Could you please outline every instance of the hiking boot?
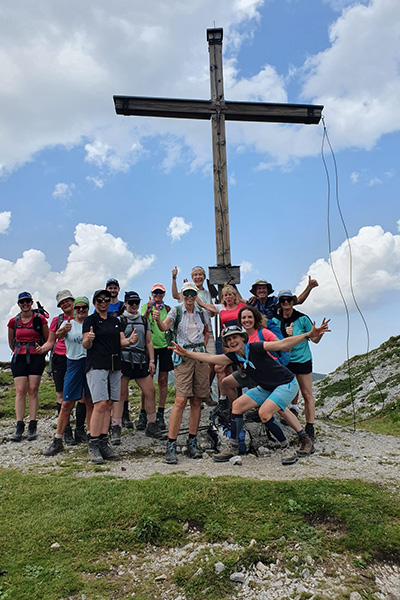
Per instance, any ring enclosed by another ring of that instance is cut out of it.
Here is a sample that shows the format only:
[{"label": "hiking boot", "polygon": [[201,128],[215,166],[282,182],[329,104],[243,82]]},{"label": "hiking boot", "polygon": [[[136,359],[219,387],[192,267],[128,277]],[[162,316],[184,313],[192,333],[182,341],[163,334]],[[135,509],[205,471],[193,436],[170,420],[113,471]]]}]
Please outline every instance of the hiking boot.
[{"label": "hiking boot", "polygon": [[237,456],[239,454],[238,443],[236,440],[229,440],[227,445],[224,450],[219,453],[214,455],[213,458],[214,462],[228,462],[233,456]]},{"label": "hiking boot", "polygon": [[17,421],[16,426],[15,432],[9,437],[10,441],[20,442],[22,438],[22,435],[24,431],[25,427],[25,425],[23,421]]},{"label": "hiking boot", "polygon": [[37,439],[37,421],[35,420],[30,420],[28,426],[27,435],[27,439],[28,441],[32,441]]},{"label": "hiking boot", "polygon": [[110,436],[112,445],[120,445],[121,443],[121,426],[117,424],[111,426],[111,434]]},{"label": "hiking boot", "polygon": [[290,465],[296,463],[298,458],[295,450],[289,446],[287,446],[281,449],[281,464],[284,465]]},{"label": "hiking boot", "polygon": [[196,459],[202,458],[203,454],[201,450],[198,448],[197,443],[197,438],[188,438],[187,443],[187,455],[189,458]]},{"label": "hiking boot", "polygon": [[139,417],[138,422],[136,426],[136,430],[140,431],[144,431],[146,429],[147,421],[147,416],[146,412],[142,412],[142,410],[139,415]]},{"label": "hiking boot", "polygon": [[108,445],[108,437],[104,437],[99,439],[99,447],[101,455],[105,460],[114,461],[118,461],[120,460],[120,456]]},{"label": "hiking boot", "polygon": [[159,439],[166,439],[166,436],[165,431],[161,430],[159,426],[158,426],[156,422],[152,423],[148,423],[145,431],[145,435],[152,438]]},{"label": "hiking boot", "polygon": [[299,441],[300,443],[299,447],[297,450],[297,454],[299,457],[303,457],[308,456],[314,452],[314,448],[313,443],[310,437],[306,434],[302,436],[301,436]]},{"label": "hiking boot", "polygon": [[124,412],[122,416],[122,427],[133,429],[134,425],[132,420],[130,419],[129,412],[124,411]]},{"label": "hiking boot", "polygon": [[166,424],[164,418],[164,414],[159,412],[157,412],[156,419],[156,423],[160,429],[161,430],[165,431],[166,429]]},{"label": "hiking boot", "polygon": [[63,436],[64,442],[67,446],[72,446],[76,445],[76,442],[74,438],[71,426],[70,427],[69,423],[65,429]]},{"label": "hiking boot", "polygon": [[75,441],[77,444],[80,443],[86,444],[87,442],[87,435],[84,426],[80,426],[75,428]]},{"label": "hiking boot", "polygon": [[98,438],[96,439],[89,439],[88,444],[88,460],[93,463],[96,464],[102,464],[105,462],[101,452],[100,449],[99,444],[100,440]]},{"label": "hiking boot", "polygon": [[64,449],[62,438],[58,438],[54,437],[51,444],[48,448],[43,451],[43,455],[48,456],[53,456],[63,451]]},{"label": "hiking boot", "polygon": [[213,407],[217,405],[217,401],[213,400],[211,396],[208,396],[210,397],[204,399],[204,403],[208,406]]},{"label": "hiking boot", "polygon": [[170,442],[170,440],[167,444],[167,445],[164,462],[168,464],[176,464],[178,463],[176,450],[177,448],[177,442],[175,441]]}]

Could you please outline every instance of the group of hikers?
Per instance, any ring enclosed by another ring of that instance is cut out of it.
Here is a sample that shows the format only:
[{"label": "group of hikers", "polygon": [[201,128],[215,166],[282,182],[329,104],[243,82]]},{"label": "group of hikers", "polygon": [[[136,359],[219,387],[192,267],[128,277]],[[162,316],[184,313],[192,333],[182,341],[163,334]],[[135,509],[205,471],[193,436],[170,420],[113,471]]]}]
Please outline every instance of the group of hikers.
[{"label": "group of hikers", "polygon": [[[314,423],[315,403],[312,390],[312,361],[309,342],[318,343],[330,325],[325,318],[319,328],[293,306],[303,303],[317,283],[310,276],[305,290],[297,297],[288,289],[282,290],[275,296],[271,284],[263,279],[257,279],[250,289],[251,297],[245,301],[234,285],[225,285],[220,294],[220,303],[214,303],[209,290],[205,289],[206,273],[200,265],[191,270],[191,281],[184,280],[179,292],[177,283],[178,269],[172,269],[172,296],[178,303],[172,308],[164,302],[166,287],[159,282],[152,286],[148,302],[143,302],[136,291],[125,292],[124,300],[119,300],[120,286],[115,278],[108,279],[104,288],[95,291],[92,298],[93,312],[86,296],[75,296],[67,289],[57,292],[56,300],[60,313],[48,323],[49,316],[40,304],[34,310],[32,294],[25,291],[18,295],[19,313],[8,322],[8,339],[12,354],[11,368],[15,385],[16,428],[9,439],[14,442],[22,441],[25,428],[24,418],[28,399],[29,420],[26,439],[35,440],[37,436],[38,393],[47,355],[56,390],[58,416],[56,432],[44,455],[54,456],[68,446],[87,442],[89,460],[96,465],[121,459],[115,448],[121,444],[122,427],[134,428],[129,412],[129,382],[133,379],[141,389],[141,409],[135,428],[151,438],[167,439],[165,463],[177,464],[177,440],[185,407],[190,402],[187,456],[194,459],[201,458],[203,454],[197,438],[202,406],[216,404],[214,414],[225,415],[229,442],[212,456],[215,462],[225,462],[238,454],[244,413],[255,408],[261,421],[281,446],[281,463],[287,465],[314,452]],[[169,414],[168,435],[165,414],[169,372],[174,371],[175,401]],[[290,445],[278,420],[273,416],[279,413],[281,422],[296,431],[299,442],[296,447]],[[298,419],[298,400],[300,390],[304,401],[305,428]],[[210,394],[211,384],[217,377],[219,397],[216,403]],[[70,419],[76,405],[76,428],[72,430]],[[216,337],[211,322],[217,314],[219,319]],[[153,380],[158,368],[158,400]]]}]

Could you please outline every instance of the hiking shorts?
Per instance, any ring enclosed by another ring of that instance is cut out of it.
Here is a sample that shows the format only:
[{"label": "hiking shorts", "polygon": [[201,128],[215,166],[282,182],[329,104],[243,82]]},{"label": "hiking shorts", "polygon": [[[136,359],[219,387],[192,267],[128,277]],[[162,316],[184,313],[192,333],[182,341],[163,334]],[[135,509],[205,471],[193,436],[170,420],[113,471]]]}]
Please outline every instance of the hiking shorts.
[{"label": "hiking shorts", "polygon": [[65,355],[61,355],[54,353],[52,359],[52,373],[54,384],[55,384],[56,392],[63,392],[64,379],[65,377],[67,366],[67,359]]},{"label": "hiking shorts", "polygon": [[260,407],[268,399],[272,400],[276,404],[278,405],[280,409],[284,411],[294,398],[299,391],[299,387],[296,378],[295,378],[290,382],[277,387],[271,392],[259,386],[251,389],[246,392],[246,395],[252,398]]},{"label": "hiking shorts", "polygon": [[64,381],[63,396],[63,401],[73,401],[80,400],[84,395],[87,399],[91,397],[90,391],[87,382],[85,372],[85,367],[86,357],[78,360],[73,360],[67,359],[67,369]]},{"label": "hiking shorts", "polygon": [[27,359],[26,354],[18,354],[15,361],[11,362],[11,369],[13,378],[20,377],[28,377],[32,375],[42,376],[45,366],[45,355],[33,354],[32,352],[30,355],[30,364],[27,363]]},{"label": "hiking shorts", "polygon": [[307,374],[312,373],[312,361],[310,360],[303,363],[289,362],[286,366],[292,373],[296,375],[299,374]]},{"label": "hiking shorts", "polygon": [[162,348],[154,349],[155,366],[159,365],[159,372],[167,372],[172,371],[174,367],[172,360],[172,351],[167,347]]},{"label": "hiking shorts", "polygon": [[175,367],[174,371],[175,387],[176,396],[188,398],[191,397],[204,398],[208,398],[210,393],[209,378],[209,364],[202,362],[198,362],[185,356],[185,360]]},{"label": "hiking shorts", "polygon": [[133,364],[126,361],[122,361],[121,364],[122,376],[127,377],[130,379],[139,379],[147,377],[150,375],[148,368],[148,364],[144,363],[143,365],[137,364]]},{"label": "hiking shorts", "polygon": [[255,381],[251,379],[251,377],[245,373],[241,371],[237,370],[232,373],[232,375],[241,388],[248,388],[250,389],[256,387],[257,385]]},{"label": "hiking shorts", "polygon": [[100,401],[111,400],[117,403],[120,399],[121,377],[121,371],[114,371],[102,369],[91,369],[86,374],[87,381],[91,395],[93,404]]}]

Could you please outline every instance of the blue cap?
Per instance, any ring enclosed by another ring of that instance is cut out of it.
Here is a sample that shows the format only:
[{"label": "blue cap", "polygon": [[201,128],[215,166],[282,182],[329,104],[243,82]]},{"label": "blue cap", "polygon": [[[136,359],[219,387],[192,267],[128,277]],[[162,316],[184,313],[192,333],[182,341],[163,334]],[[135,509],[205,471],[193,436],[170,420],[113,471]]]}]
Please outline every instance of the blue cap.
[{"label": "blue cap", "polygon": [[22,300],[23,299],[28,299],[32,300],[32,296],[29,292],[23,291],[25,292],[21,292],[18,296],[18,302]]}]

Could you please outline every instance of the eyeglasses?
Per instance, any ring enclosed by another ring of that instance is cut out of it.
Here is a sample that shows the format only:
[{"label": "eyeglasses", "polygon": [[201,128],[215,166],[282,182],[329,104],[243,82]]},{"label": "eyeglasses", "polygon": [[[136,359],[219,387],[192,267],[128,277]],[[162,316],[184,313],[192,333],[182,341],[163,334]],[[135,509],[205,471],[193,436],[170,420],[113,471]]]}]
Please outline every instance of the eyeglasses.
[{"label": "eyeglasses", "polygon": [[152,293],[155,294],[165,294],[165,292],[164,291],[160,289],[156,289],[155,291],[154,289]]},{"label": "eyeglasses", "polygon": [[138,305],[140,304],[140,301],[138,300],[130,300],[126,303],[131,306]]},{"label": "eyeglasses", "polygon": [[279,302],[282,304],[288,303],[289,304],[293,302],[293,298],[291,298],[283,297],[279,299]]},{"label": "eyeglasses", "polygon": [[30,299],[23,299],[18,302],[20,305],[25,304],[30,304],[34,301]]},{"label": "eyeglasses", "polygon": [[183,291],[183,296],[188,297],[196,297],[198,293],[193,290],[188,290],[184,292]]},{"label": "eyeglasses", "polygon": [[109,298],[111,297],[98,297],[97,299],[96,297],[96,302],[99,303],[109,303],[111,299]]},{"label": "eyeglasses", "polygon": [[79,311],[83,311],[88,310],[89,307],[86,305],[80,305],[78,306],[79,305],[75,306],[75,310]]}]

